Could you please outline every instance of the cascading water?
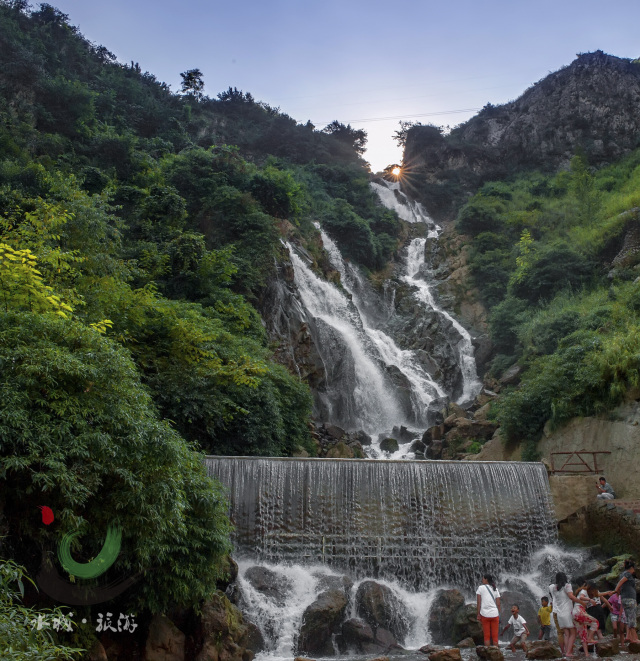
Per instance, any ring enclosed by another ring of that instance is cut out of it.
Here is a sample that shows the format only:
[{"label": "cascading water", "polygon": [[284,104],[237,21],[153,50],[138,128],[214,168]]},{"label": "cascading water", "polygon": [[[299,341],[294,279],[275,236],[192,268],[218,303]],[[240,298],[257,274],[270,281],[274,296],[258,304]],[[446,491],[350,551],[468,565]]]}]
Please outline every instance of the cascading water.
[{"label": "cascading water", "polygon": [[[469,402],[477,395],[481,388],[477,373],[471,337],[464,327],[447,312],[436,304],[430,285],[425,278],[428,272],[425,263],[426,238],[417,238],[412,240],[407,250],[406,267],[402,280],[408,284],[417,288],[416,297],[424,306],[447,319],[453,326],[458,335],[458,340],[455,348],[463,381],[463,390],[457,402],[463,404]],[[384,206],[395,211],[399,216],[408,222],[425,224],[428,229],[428,238],[437,238],[441,230],[428,215],[422,205],[408,198],[401,190],[398,182],[388,182],[383,179],[383,183],[372,182],[371,186]]]},{"label": "cascading water", "polygon": [[[374,578],[394,594],[408,623],[404,646],[415,648],[429,641],[428,613],[438,589],[454,586],[471,597],[482,573],[488,571],[535,599],[542,593],[551,572],[577,564],[576,559],[555,547],[557,533],[545,467],[541,464],[514,462],[449,462],[305,459],[242,457],[206,457],[207,470],[227,487],[230,497],[230,516],[235,528],[234,543],[240,569],[239,578],[243,611],[262,630],[270,658],[291,658],[296,648],[296,638],[306,610],[327,586],[327,580],[350,576],[350,616],[355,617],[356,592],[364,579]],[[284,586],[280,596],[258,592],[247,576],[258,566],[269,571],[272,583]]]},{"label": "cascading water", "polygon": [[325,391],[319,394],[327,419],[350,428],[362,429],[371,435],[405,422],[404,415],[395,394],[395,390],[387,375],[371,341],[368,337],[357,309],[337,287],[317,276],[289,244],[285,244],[289,250],[299,293],[308,317],[308,323],[315,336],[315,342],[323,358],[327,384]]},{"label": "cascading water", "polygon": [[[238,601],[246,615],[263,633],[268,660],[292,659],[303,636],[306,612],[338,585],[349,607],[343,618],[363,617],[357,597],[373,577],[396,605],[393,617],[404,621],[400,642],[411,649],[430,641],[429,611],[441,588],[458,588],[471,600],[481,573],[492,572],[515,594],[539,595],[551,569],[566,569],[576,560],[554,546],[557,534],[545,468],[540,464],[497,462],[453,462],[207,457],[207,470],[228,488],[238,569]],[[361,428],[375,438],[399,425],[428,427],[431,408],[454,396],[461,403],[470,402],[480,389],[469,333],[436,302],[425,257],[426,241],[441,232],[419,203],[407,198],[395,183],[372,184],[384,205],[397,211],[404,220],[425,225],[427,237],[411,240],[402,269],[379,296],[357,267],[345,261],[333,240],[319,228],[332,267],[340,274],[340,287],[317,276],[310,267],[310,255],[286,242],[296,285],[288,288],[284,278],[271,297],[277,310],[275,323],[285,336],[311,338],[315,353],[304,355],[303,369],[315,376],[315,417],[352,430]],[[314,658],[340,651],[336,638]],[[382,454],[374,439],[372,457]],[[402,446],[393,459],[407,454]]]},{"label": "cascading water", "polygon": [[326,564],[359,577],[372,576],[393,579],[413,589],[424,590],[450,581],[470,589],[483,571],[523,571],[533,553],[543,545],[555,541],[556,536],[545,467],[536,463],[486,462],[448,462],[250,458],[210,458],[206,459],[209,471],[230,489],[236,553],[273,563],[305,561]]}]

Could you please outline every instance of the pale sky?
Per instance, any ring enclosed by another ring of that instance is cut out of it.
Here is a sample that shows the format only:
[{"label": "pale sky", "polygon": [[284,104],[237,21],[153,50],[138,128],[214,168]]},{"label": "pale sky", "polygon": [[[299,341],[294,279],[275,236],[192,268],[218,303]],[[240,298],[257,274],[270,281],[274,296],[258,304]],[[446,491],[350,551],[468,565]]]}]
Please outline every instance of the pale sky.
[{"label": "pale sky", "polygon": [[574,60],[576,53],[600,50],[622,57],[640,58],[640,0],[538,0],[532,3],[515,0],[409,0],[393,3],[376,0],[327,0],[323,3],[289,0],[51,0],[90,41],[106,46],[123,62],[135,61],[177,91],[180,87],[180,72],[197,67],[203,71],[207,94],[212,97],[232,85],[280,109],[303,124],[310,119],[319,129],[335,119],[367,131],[370,139],[365,157],[375,172],[402,158],[392,137],[401,119],[453,126],[465,120],[488,102],[498,104],[517,98],[529,85]]}]

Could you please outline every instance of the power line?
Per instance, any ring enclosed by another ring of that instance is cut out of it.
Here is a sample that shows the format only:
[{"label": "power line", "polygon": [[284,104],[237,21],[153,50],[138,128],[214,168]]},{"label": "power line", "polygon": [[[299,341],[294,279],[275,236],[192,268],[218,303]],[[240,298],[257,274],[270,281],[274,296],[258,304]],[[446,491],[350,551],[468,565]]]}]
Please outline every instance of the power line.
[{"label": "power line", "polygon": [[[348,123],[362,123],[379,121],[398,120],[403,120],[424,117],[473,112],[481,111],[481,108],[469,108],[465,109],[459,109],[428,113],[410,115],[388,116],[384,117],[362,118],[358,119],[342,120]],[[327,121],[311,122],[318,125],[323,124],[329,124],[332,120]]]}]

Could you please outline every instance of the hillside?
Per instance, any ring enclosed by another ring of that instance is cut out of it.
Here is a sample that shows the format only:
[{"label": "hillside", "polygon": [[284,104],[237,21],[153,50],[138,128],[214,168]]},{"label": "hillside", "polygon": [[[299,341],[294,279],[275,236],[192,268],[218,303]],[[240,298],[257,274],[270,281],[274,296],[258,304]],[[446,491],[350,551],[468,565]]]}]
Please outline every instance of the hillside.
[{"label": "hillside", "polygon": [[[120,64],[106,48],[89,43],[60,11],[45,3],[32,12],[25,2],[0,1],[0,441],[0,521],[3,555],[18,558],[34,573],[41,564],[40,547],[48,538],[36,509],[45,503],[55,514],[55,536],[77,529],[89,539],[101,540],[109,524],[123,528],[122,549],[114,570],[145,577],[127,595],[128,603],[155,613],[176,605],[196,605],[213,594],[229,544],[224,494],[202,465],[202,454],[285,455],[317,452],[310,432],[311,398],[308,385],[276,360],[279,347],[265,328],[259,309],[270,282],[277,276],[276,263],[289,255],[281,243],[283,236],[306,247],[318,272],[327,267],[314,221],[323,220],[347,255],[370,270],[383,267],[398,246],[401,224],[395,215],[379,206],[369,187],[368,166],[361,157],[367,134],[335,121],[323,130],[302,124],[233,87],[212,100],[188,89],[178,95],[136,64]],[[88,543],[77,555],[82,562],[99,551]]]},{"label": "hillside", "polygon": [[507,178],[515,171],[538,169],[550,171],[568,167],[570,159],[581,149],[591,166],[599,167],[613,162],[640,145],[640,61],[620,58],[598,51],[580,55],[569,65],[535,83],[516,100],[496,107],[488,103],[476,116],[444,135],[436,127],[416,125],[407,130],[403,163],[409,174],[412,188],[423,200],[430,212],[440,217],[451,217],[467,193],[474,191],[486,181]]}]

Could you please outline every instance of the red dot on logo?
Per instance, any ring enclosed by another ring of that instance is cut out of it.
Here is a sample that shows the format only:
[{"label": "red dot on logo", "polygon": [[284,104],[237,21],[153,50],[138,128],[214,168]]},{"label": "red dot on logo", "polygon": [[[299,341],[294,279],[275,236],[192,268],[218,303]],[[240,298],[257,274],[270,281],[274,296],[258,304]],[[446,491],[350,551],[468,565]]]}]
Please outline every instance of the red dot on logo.
[{"label": "red dot on logo", "polygon": [[42,522],[46,525],[51,524],[54,520],[54,515],[52,509],[47,506],[38,506],[42,513]]}]

